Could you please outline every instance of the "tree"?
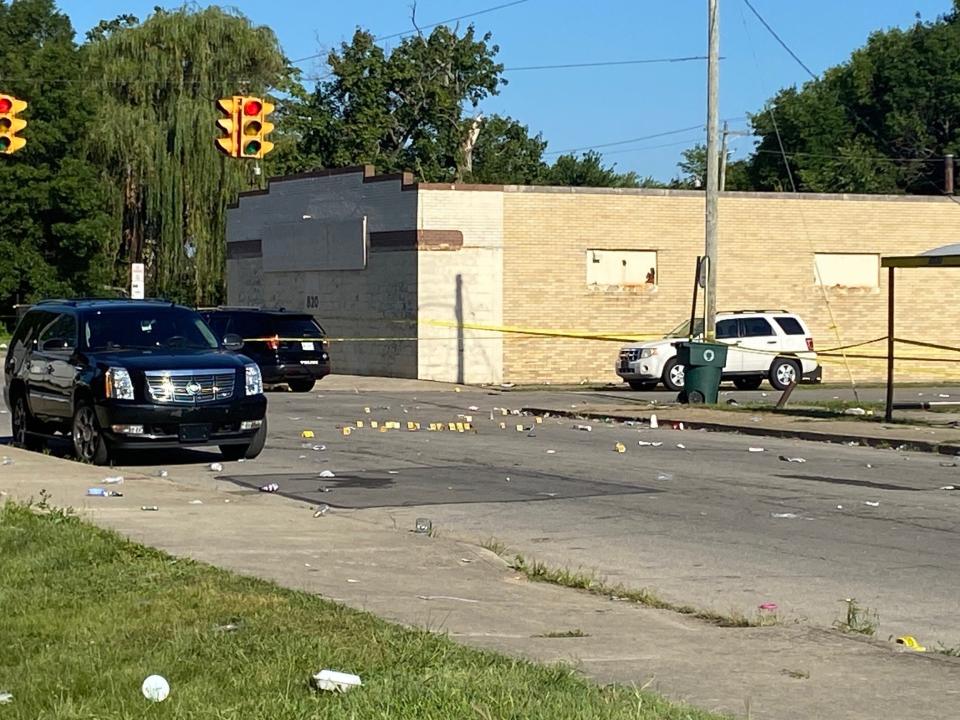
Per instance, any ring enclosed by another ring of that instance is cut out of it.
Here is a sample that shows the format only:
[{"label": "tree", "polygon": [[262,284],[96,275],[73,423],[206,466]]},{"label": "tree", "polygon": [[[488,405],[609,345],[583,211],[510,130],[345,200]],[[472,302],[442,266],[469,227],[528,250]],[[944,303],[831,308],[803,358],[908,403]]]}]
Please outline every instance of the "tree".
[{"label": "tree", "polygon": [[[670,183],[670,187],[681,189],[705,189],[707,154],[707,146],[703,143],[699,143],[681,152],[682,160],[676,164],[681,174]],[[747,173],[747,161],[743,160],[735,161],[730,161],[731,154],[728,150],[725,174],[725,190],[746,190],[750,189]]]},{"label": "tree", "polygon": [[472,169],[465,179],[469,182],[493,184],[531,184],[537,182],[544,171],[543,153],[547,145],[540,134],[531,137],[527,127],[511,118],[494,115],[481,121],[476,142],[472,149]]},{"label": "tree", "polygon": [[[755,131],[761,139],[749,167],[750,182],[759,189],[791,190],[790,173],[799,190],[818,192],[911,193],[930,194],[942,192],[942,157],[960,150],[960,4],[955,0],[953,11],[930,23],[918,22],[906,30],[896,29],[872,34],[864,47],[854,52],[849,61],[825,72],[821,78],[807,83],[800,89],[782,89],[766,108],[750,117]],[[788,157],[784,162],[780,144]]]},{"label": "tree", "polygon": [[89,76],[95,79],[101,101],[91,143],[94,155],[116,187],[115,225],[117,239],[110,248],[123,274],[129,261],[145,260],[153,291],[180,300],[205,303],[219,301],[223,288],[225,210],[239,192],[255,183],[252,163],[224,157],[214,147],[217,98],[236,94],[259,95],[288,82],[287,64],[273,32],[268,27],[254,26],[244,16],[214,7],[196,10],[187,7],[174,11],[157,10],[145,22],[133,25],[127,16],[100,26],[91,35]]},{"label": "tree", "polygon": [[465,118],[464,106],[476,108],[483,99],[496,93],[505,81],[500,78],[503,66],[493,61],[499,47],[489,44],[489,33],[477,39],[472,25],[461,36],[453,29],[439,25],[427,36],[419,34],[404,39],[391,53],[376,45],[371,33],[358,29],[351,42],[328,54],[331,78],[319,83],[306,111],[313,119],[301,142],[301,154],[327,167],[369,163],[389,172],[411,170],[423,181],[451,181],[464,178],[466,162],[463,148],[473,126],[474,117]]},{"label": "tree", "polygon": [[[572,154],[564,154],[559,156],[551,167],[546,169],[541,179],[542,184],[599,187],[621,187],[634,188],[642,186],[640,180],[635,172],[617,173],[614,166],[604,166],[602,156],[594,150],[590,150],[577,157]],[[647,179],[644,186],[651,186],[654,181]]]},{"label": "tree", "polygon": [[0,314],[9,315],[12,304],[30,301],[45,295],[101,293],[110,273],[104,271],[101,247],[109,232],[108,189],[100,179],[97,168],[85,159],[84,138],[90,122],[89,109],[94,103],[83,70],[83,55],[73,40],[74,32],[68,17],[57,11],[52,0],[20,0],[10,3],[0,2],[0,67],[4,68],[3,91],[28,101],[29,105],[23,116],[29,123],[22,133],[28,144],[14,155],[0,156],[0,224],[4,229],[0,241]]}]

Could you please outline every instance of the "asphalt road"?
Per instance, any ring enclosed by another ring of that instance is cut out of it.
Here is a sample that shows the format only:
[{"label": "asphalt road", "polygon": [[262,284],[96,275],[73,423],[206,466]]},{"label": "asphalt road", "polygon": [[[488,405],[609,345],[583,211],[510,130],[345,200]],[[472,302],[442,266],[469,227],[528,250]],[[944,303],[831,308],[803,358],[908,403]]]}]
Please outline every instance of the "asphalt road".
[{"label": "asphalt road", "polygon": [[[609,582],[648,588],[673,601],[753,615],[759,603],[776,602],[786,620],[828,626],[842,614],[845,597],[879,613],[879,637],[911,633],[928,645],[960,645],[955,579],[960,575],[960,493],[939,488],[960,483],[960,468],[942,456],[710,433],[591,423],[592,431],[575,430],[576,421],[549,418],[538,424],[531,418],[500,413],[544,400],[577,405],[584,396],[571,391],[501,392],[392,380],[327,378],[311,394],[269,393],[270,440],[262,456],[255,461],[223,463],[223,471],[211,471],[209,463],[222,462],[216,450],[202,450],[135,456],[114,472],[168,472],[170,479],[189,485],[216,483],[240,495],[276,481],[282,494],[384,526],[411,529],[417,517],[429,518],[436,532],[480,542],[492,538],[529,558],[594,572]],[[471,415],[475,432],[427,432],[428,423],[461,421]],[[588,392],[591,405],[611,394],[616,404],[645,393]],[[382,432],[369,428],[370,420],[399,422],[404,429]],[[939,388],[909,388],[908,393],[955,394]],[[406,422],[421,422],[420,432],[406,431]],[[348,437],[340,432],[343,424],[354,428]],[[830,388],[804,391],[836,395]],[[313,439],[300,438],[305,429],[316,433]],[[785,462],[780,455],[807,461]]]}]

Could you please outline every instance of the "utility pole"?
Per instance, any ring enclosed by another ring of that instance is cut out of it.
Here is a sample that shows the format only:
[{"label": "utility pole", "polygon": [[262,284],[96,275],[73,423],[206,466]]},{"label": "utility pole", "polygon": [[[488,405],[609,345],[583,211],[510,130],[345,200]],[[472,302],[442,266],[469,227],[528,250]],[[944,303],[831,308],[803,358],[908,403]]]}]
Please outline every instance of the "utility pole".
[{"label": "utility pole", "polygon": [[724,192],[725,188],[725,182],[727,165],[728,145],[728,122],[724,121],[723,125],[722,138],[719,160],[719,192]]},{"label": "utility pole", "polygon": [[705,297],[705,320],[704,334],[706,342],[715,342],[716,338],[717,237],[718,223],[718,119],[719,61],[719,23],[718,0],[707,0],[708,8],[708,69],[706,191],[705,226],[705,257],[707,261],[707,279]]},{"label": "utility pole", "polygon": [[949,195],[953,195],[955,190],[954,185],[954,155],[948,153],[945,157],[945,194]]}]

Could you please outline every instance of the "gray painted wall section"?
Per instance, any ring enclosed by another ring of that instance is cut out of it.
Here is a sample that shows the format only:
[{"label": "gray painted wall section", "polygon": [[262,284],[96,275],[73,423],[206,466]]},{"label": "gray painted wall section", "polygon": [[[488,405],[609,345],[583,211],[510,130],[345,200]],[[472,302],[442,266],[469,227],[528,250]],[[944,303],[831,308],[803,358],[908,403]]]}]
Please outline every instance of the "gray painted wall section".
[{"label": "gray painted wall section", "polygon": [[[333,370],[337,373],[417,377],[417,364],[418,252],[412,251],[375,251],[368,254],[366,270],[298,269],[265,273],[262,258],[243,257],[227,259],[227,295],[229,304],[277,306],[313,313],[330,335]],[[269,247],[277,239],[276,229],[290,223],[352,224],[366,218],[367,233],[417,229],[417,191],[401,189],[400,180],[363,182],[362,172],[321,177],[285,180],[272,183],[267,194],[240,197],[239,206],[227,212],[227,243],[261,239],[264,256],[281,251],[280,245]],[[301,235],[291,244],[289,235],[283,233],[283,254],[300,256],[297,244],[310,245],[310,235]],[[317,250],[304,248],[303,254],[317,256]]]}]

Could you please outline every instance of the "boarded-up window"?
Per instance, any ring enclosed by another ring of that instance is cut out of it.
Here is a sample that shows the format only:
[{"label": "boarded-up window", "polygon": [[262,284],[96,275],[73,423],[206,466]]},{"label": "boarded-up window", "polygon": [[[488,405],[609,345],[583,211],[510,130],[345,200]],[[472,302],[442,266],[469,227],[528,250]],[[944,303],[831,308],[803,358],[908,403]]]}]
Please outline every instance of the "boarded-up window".
[{"label": "boarded-up window", "polygon": [[814,283],[828,287],[871,288],[879,287],[880,258],[879,254],[862,253],[816,253],[814,257]]},{"label": "boarded-up window", "polygon": [[627,250],[611,250],[591,249],[586,252],[586,281],[588,286],[631,286],[656,285],[658,281],[657,272],[657,251]]}]

